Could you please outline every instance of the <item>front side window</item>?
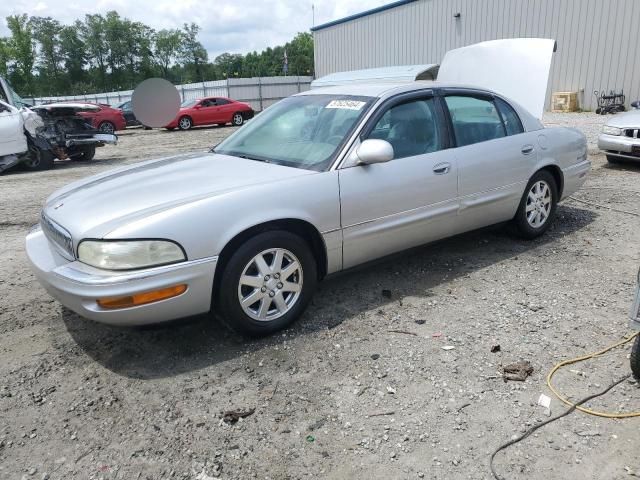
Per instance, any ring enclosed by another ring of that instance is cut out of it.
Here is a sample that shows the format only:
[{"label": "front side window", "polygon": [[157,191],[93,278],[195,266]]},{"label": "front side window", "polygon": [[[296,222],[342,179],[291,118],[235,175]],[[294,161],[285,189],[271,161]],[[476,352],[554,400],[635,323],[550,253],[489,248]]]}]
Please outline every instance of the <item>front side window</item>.
[{"label": "front side window", "polygon": [[320,94],[289,97],[268,108],[249,123],[238,130],[215,148],[213,152],[304,169],[322,171],[330,166],[339,150],[373,101],[371,97],[340,95],[324,95]]},{"label": "front side window", "polygon": [[219,98],[217,99],[216,100],[216,104],[217,106],[221,106],[224,105],[229,104],[229,101],[225,99]]},{"label": "front side window", "polygon": [[393,147],[395,159],[420,155],[433,152],[442,149],[433,98],[410,101],[393,106],[386,111],[369,134],[367,138],[387,140]]},{"label": "front side window", "polygon": [[499,111],[505,127],[507,135],[514,135],[519,134],[525,132],[521,121],[514,109],[506,102],[500,98],[496,98],[495,101]]},{"label": "front side window", "polygon": [[495,139],[506,136],[505,129],[499,114],[492,100],[470,96],[460,96],[452,95],[444,98],[449,111],[456,140],[457,146],[463,146]]}]

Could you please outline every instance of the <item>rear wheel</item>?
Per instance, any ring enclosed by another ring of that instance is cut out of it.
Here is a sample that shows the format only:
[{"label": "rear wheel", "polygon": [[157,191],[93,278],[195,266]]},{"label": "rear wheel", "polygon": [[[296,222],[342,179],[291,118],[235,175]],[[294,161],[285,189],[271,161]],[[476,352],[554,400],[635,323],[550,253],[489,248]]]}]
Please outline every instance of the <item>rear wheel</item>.
[{"label": "rear wheel", "polygon": [[269,231],[257,235],[247,241],[235,251],[224,268],[216,298],[217,307],[223,321],[233,329],[245,335],[254,336],[267,335],[284,328],[300,317],[311,299],[317,283],[317,274],[316,261],[306,241],[294,234],[284,231]]},{"label": "rear wheel", "polygon": [[22,163],[23,168],[29,171],[34,171],[47,170],[53,168],[55,157],[51,151],[47,150],[43,150],[35,146],[31,145],[29,148],[29,156]]},{"label": "rear wheel", "polygon": [[238,112],[235,112],[232,118],[232,124],[235,126],[241,126],[244,122],[244,118],[242,114]]},{"label": "rear wheel", "polygon": [[637,335],[632,348],[630,359],[632,373],[637,380],[640,381],[640,335]]},{"label": "rear wheel", "polygon": [[98,128],[102,133],[113,134],[115,131],[115,126],[112,122],[106,121],[102,122],[101,122]]},{"label": "rear wheel", "polygon": [[549,227],[555,215],[558,197],[558,191],[555,179],[551,173],[545,170],[541,170],[534,174],[528,183],[513,221],[518,234],[523,237],[529,239],[535,238],[543,234]]},{"label": "rear wheel", "polygon": [[192,121],[190,117],[186,116],[179,118],[178,126],[181,130],[185,131],[191,129],[192,127]]}]

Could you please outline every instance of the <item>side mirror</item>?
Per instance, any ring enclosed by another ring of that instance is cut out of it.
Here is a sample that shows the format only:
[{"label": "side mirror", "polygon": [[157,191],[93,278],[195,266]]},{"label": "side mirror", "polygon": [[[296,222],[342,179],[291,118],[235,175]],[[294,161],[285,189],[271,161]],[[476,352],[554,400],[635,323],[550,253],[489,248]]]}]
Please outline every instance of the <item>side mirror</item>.
[{"label": "side mirror", "polygon": [[362,142],[356,150],[356,154],[358,158],[358,164],[372,164],[388,162],[394,158],[394,153],[393,146],[387,141],[379,139],[367,139]]},{"label": "side mirror", "polygon": [[640,109],[640,100],[638,100],[631,103],[631,107],[633,107],[635,109]]}]

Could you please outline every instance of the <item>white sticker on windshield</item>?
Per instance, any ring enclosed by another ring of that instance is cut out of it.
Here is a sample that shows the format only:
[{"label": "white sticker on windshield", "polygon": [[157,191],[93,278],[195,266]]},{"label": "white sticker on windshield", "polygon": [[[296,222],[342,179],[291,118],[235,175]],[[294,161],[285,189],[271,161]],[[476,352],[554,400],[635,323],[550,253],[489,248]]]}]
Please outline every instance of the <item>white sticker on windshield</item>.
[{"label": "white sticker on windshield", "polygon": [[364,106],[366,102],[362,101],[348,100],[333,100],[324,108],[331,109],[339,109],[360,110]]}]

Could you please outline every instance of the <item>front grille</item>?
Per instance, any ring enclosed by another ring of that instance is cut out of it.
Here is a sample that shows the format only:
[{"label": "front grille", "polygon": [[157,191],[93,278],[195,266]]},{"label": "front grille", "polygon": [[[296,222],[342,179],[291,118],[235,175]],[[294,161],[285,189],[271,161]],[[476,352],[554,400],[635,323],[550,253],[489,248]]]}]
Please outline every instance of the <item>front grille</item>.
[{"label": "front grille", "polygon": [[640,138],[640,129],[626,129],[625,128],[624,133],[626,137],[635,138]]},{"label": "front grille", "polygon": [[56,246],[62,255],[68,259],[75,259],[75,256],[73,252],[73,242],[70,234],[63,228],[51,220],[42,211],[40,224],[46,237]]}]

